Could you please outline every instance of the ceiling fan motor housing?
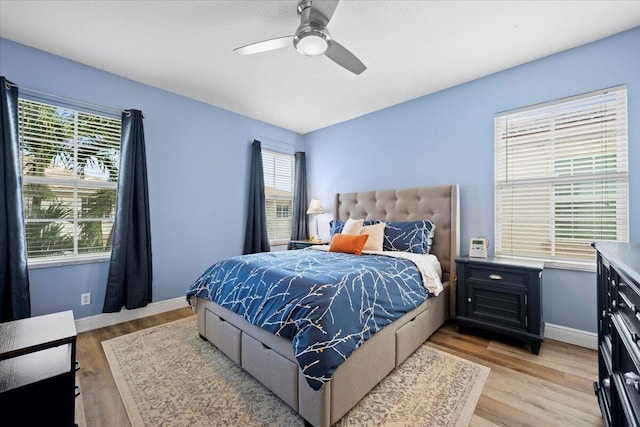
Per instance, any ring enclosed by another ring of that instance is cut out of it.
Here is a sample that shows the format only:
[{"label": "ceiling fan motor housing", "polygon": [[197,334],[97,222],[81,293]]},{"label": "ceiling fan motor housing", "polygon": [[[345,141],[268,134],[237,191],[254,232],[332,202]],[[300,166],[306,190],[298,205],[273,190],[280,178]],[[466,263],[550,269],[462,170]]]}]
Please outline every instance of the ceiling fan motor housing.
[{"label": "ceiling fan motor housing", "polygon": [[325,27],[313,22],[305,22],[300,25],[297,30],[293,40],[295,48],[302,54],[308,56],[318,56],[324,54],[328,48],[331,37],[329,33]]}]

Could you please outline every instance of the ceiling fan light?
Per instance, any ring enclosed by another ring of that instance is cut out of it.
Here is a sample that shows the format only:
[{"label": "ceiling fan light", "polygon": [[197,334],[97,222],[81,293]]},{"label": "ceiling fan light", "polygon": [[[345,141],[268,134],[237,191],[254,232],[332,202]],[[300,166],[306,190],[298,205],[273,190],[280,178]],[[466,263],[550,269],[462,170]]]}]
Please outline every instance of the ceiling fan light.
[{"label": "ceiling fan light", "polygon": [[325,37],[318,34],[309,34],[300,38],[296,45],[296,49],[302,54],[306,56],[317,56],[321,55],[325,53],[328,47],[328,42]]}]

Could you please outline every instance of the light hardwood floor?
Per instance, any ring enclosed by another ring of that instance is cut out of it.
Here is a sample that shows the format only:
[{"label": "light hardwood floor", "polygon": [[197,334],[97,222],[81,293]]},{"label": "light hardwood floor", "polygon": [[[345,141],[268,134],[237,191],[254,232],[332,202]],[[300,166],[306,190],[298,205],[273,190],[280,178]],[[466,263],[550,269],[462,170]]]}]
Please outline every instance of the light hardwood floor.
[{"label": "light hardwood floor", "polygon": [[[527,346],[518,342],[477,331],[467,334],[458,333],[455,323],[448,323],[437,331],[429,340],[430,346],[489,367],[491,371],[483,390],[470,425],[479,427],[492,426],[603,426],[602,420],[592,385],[597,376],[597,355],[595,351],[550,340],[544,340],[538,356],[532,355]],[[130,424],[104,355],[101,342],[128,333],[193,315],[189,307],[154,316],[78,334],[78,358],[81,363],[79,378],[88,427],[116,426],[126,427]]]},{"label": "light hardwood floor", "polygon": [[131,427],[130,423],[107,362],[101,342],[119,336],[175,320],[194,315],[189,307],[156,315],[78,334],[77,343],[77,357],[82,367],[78,372],[81,392],[83,400],[87,427]]},{"label": "light hardwood floor", "polygon": [[598,426],[604,425],[593,389],[593,382],[597,377],[597,351],[546,339],[542,344],[539,355],[533,355],[527,345],[517,341],[478,331],[462,334],[458,333],[455,323],[449,323],[438,330],[429,340],[430,346],[489,367],[491,371],[477,405],[470,426],[477,426]]}]

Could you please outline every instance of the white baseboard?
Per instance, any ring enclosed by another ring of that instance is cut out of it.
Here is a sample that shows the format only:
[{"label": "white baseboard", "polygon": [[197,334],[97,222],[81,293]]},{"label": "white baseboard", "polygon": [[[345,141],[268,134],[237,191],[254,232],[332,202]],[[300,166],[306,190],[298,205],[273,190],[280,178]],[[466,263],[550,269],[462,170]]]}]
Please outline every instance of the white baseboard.
[{"label": "white baseboard", "polygon": [[551,339],[579,346],[595,350],[597,349],[597,333],[590,332],[553,324],[545,323],[545,329],[544,338]]},{"label": "white baseboard", "polygon": [[76,329],[78,333],[100,328],[141,318],[173,310],[189,306],[186,299],[183,295],[182,297],[151,303],[144,307],[131,310],[124,308],[119,312],[115,313],[105,313],[75,320]]}]

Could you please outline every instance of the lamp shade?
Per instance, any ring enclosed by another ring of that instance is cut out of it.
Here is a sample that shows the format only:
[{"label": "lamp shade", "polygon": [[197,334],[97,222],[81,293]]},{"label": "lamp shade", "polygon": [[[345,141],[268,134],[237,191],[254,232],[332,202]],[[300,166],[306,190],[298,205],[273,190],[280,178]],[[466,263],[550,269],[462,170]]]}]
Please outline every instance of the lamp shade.
[{"label": "lamp shade", "polygon": [[325,211],[321,204],[320,200],[316,199],[312,199],[309,206],[308,211],[307,209],[307,214],[323,214],[326,212]]}]

